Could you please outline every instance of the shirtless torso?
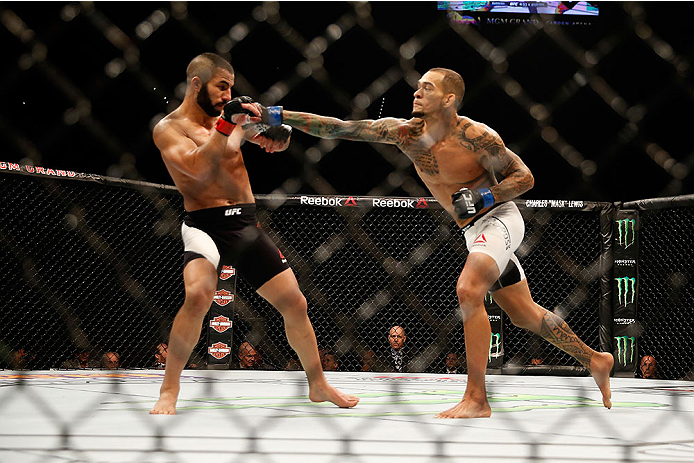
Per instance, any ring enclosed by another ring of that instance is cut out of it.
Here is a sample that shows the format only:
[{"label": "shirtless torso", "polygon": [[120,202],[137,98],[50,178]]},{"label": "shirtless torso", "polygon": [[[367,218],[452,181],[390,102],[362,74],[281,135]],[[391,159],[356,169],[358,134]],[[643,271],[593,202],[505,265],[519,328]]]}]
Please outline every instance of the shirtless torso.
[{"label": "shirtless torso", "polygon": [[161,120],[154,129],[154,141],[160,149],[164,163],[175,184],[184,198],[184,206],[187,211],[226,206],[241,203],[254,203],[250,182],[240,148],[245,132],[237,129],[227,138],[220,135],[219,145],[226,144],[221,156],[203,158],[198,152],[212,136],[215,131],[213,124],[202,124],[193,120],[184,113],[179,108]]},{"label": "shirtless torso", "polygon": [[[412,161],[418,174],[433,196],[456,220],[461,228],[473,219],[458,219],[454,211],[451,195],[463,187],[471,189],[491,188],[496,202],[508,201],[528,190],[532,185],[533,178],[529,170],[516,154],[507,149],[497,133],[485,125],[463,116],[458,116],[426,122],[421,118],[404,119],[386,118],[377,120],[347,121],[305,113],[285,111],[284,118],[290,125],[316,136],[327,138],[337,138],[394,144]],[[498,184],[496,174],[503,178],[512,180]]]},{"label": "shirtless torso", "polygon": [[[245,115],[231,98],[234,75],[230,65],[216,55],[204,54],[194,58],[188,69],[189,82],[183,103],[154,127],[153,139],[174,182],[184,199],[184,206],[188,213],[181,230],[188,257],[184,261],[185,300],[174,320],[171,332],[164,380],[160,390],[160,396],[150,414],[175,414],[180,385],[180,375],[200,335],[204,319],[210,307],[217,284],[220,254],[234,251],[241,273],[256,289],[257,293],[277,309],[283,317],[288,341],[298,354],[309,382],[309,399],[315,402],[329,401],[341,407],[352,407],[359,402],[358,397],[342,393],[330,385],[323,374],[315,335],[307,314],[307,304],[293,273],[284,260],[283,265],[265,265],[281,259],[274,244],[256,225],[254,198],[240,148],[244,139],[257,143],[268,152],[285,150],[289,143],[289,136],[283,139],[273,139],[255,131],[243,129],[242,124],[259,122],[261,118]],[[241,216],[226,215],[224,207],[243,204]],[[250,104],[242,103],[242,108],[260,115]],[[253,231],[247,234],[239,233],[240,238],[233,234],[240,229]],[[226,114],[229,103],[236,114]],[[202,80],[201,75],[210,76],[208,81]]]}]

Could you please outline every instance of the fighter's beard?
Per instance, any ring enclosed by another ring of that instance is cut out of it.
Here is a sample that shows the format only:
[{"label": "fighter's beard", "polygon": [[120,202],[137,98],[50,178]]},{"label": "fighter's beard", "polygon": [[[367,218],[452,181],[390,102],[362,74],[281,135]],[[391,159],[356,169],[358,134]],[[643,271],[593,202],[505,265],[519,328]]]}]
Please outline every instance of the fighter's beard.
[{"label": "fighter's beard", "polygon": [[414,117],[421,118],[425,116],[425,114],[423,111],[419,110],[413,110],[411,114]]},{"label": "fighter's beard", "polygon": [[208,92],[206,83],[201,88],[197,96],[197,103],[209,117],[217,117],[221,115],[221,111],[217,110],[212,103],[211,99]]}]

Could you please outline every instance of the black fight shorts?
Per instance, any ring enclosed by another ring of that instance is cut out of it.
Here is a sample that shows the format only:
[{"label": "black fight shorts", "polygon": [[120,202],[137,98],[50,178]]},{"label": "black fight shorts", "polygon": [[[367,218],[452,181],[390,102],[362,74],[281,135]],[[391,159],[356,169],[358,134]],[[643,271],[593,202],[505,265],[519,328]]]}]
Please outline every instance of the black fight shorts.
[{"label": "black fight shorts", "polygon": [[181,231],[184,244],[184,266],[196,258],[205,258],[213,264],[219,273],[223,264],[234,266],[242,277],[257,289],[276,275],[289,268],[287,261],[275,244],[259,226],[256,215],[256,204],[237,204],[232,206],[219,207],[199,210],[190,212],[185,216]]}]

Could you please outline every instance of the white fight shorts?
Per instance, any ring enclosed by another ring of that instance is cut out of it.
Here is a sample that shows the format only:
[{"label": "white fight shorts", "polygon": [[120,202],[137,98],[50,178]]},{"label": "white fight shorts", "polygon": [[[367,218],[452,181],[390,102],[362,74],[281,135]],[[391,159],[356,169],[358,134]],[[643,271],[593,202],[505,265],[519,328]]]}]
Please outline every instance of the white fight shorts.
[{"label": "white fight shorts", "polygon": [[498,205],[463,228],[466,245],[470,253],[481,252],[491,257],[495,261],[500,272],[500,276],[491,288],[490,293],[503,287],[512,285],[525,279],[525,274],[514,252],[520,245],[524,236],[525,228],[523,219],[515,203],[509,201]]}]

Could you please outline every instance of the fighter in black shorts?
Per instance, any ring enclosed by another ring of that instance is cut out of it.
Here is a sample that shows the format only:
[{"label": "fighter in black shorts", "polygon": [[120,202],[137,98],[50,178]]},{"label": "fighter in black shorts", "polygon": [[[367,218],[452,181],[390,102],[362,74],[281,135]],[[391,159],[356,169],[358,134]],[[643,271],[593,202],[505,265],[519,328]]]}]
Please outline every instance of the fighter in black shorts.
[{"label": "fighter in black shorts", "polygon": [[257,226],[254,199],[240,147],[244,139],[256,143],[269,152],[285,150],[288,146],[291,130],[288,126],[271,127],[264,125],[255,131],[246,130],[248,123],[261,123],[260,112],[243,98],[230,98],[235,76],[231,65],[221,57],[206,52],[194,58],[188,66],[186,95],[181,105],[157,124],[153,132],[154,141],[174,182],[184,198],[184,206],[188,214],[181,228],[185,247],[184,267],[185,301],[175,318],[170,335],[165,375],[159,398],[150,414],[175,414],[175,407],[180,388],[180,375],[200,335],[203,321],[210,307],[217,285],[220,261],[229,262],[239,269],[239,274],[256,288],[257,293],[275,307],[283,317],[288,341],[299,357],[308,379],[309,397],[313,402],[329,401],[341,407],[351,407],[357,404],[358,398],[339,391],[326,382],[319,356],[315,334],[307,314],[307,302],[300,290],[294,274],[268,236]]},{"label": "fighter in black shorts", "polygon": [[211,262],[219,272],[221,268],[221,262],[232,264],[238,271],[256,290],[276,275],[290,268],[286,259],[265,232],[261,229],[256,217],[256,204],[237,204],[231,207],[219,207],[192,211],[185,217],[181,232],[184,243],[184,266],[196,258],[205,258]]}]

